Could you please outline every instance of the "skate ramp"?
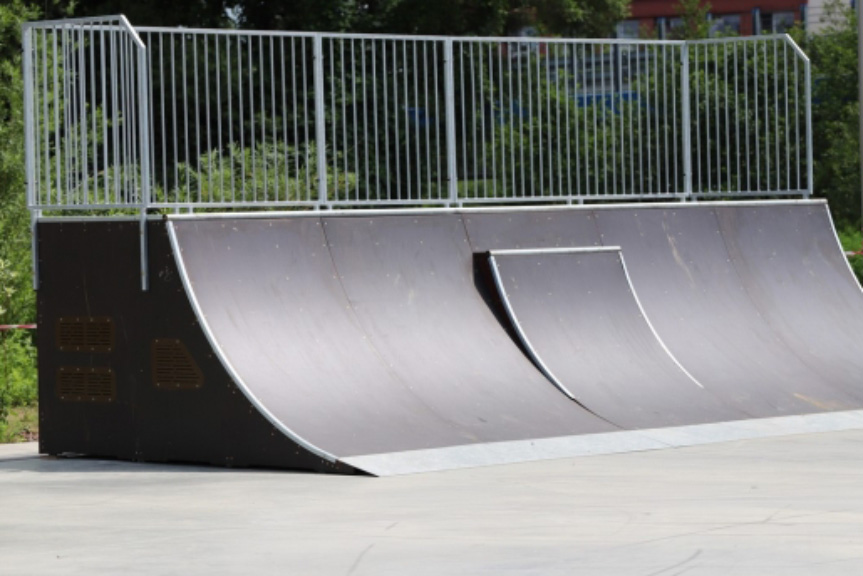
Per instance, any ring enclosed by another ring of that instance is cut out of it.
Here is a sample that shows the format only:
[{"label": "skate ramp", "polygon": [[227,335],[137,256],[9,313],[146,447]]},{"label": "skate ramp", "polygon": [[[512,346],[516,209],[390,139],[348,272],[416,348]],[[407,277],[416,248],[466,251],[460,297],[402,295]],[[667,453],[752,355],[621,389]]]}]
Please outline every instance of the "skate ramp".
[{"label": "skate ramp", "polygon": [[[851,374],[819,369],[815,362],[807,364],[800,358],[808,337],[803,328],[801,341],[791,344],[753,300],[748,279],[737,270],[744,263],[739,254],[729,250],[717,211],[723,210],[726,223],[744,217],[743,212],[756,208],[753,203],[728,204],[611,206],[591,208],[527,210],[515,213],[495,212],[465,214],[465,223],[475,252],[516,248],[549,248],[571,246],[619,246],[626,261],[629,277],[647,316],[672,355],[699,382],[727,406],[751,417],[766,417],[860,408],[860,383]],[[806,265],[806,239],[811,235],[822,238],[823,254],[819,265],[832,271],[822,277],[813,277],[794,290],[814,294],[809,304],[817,309],[816,292],[843,286],[844,299],[852,301],[861,294],[846,265],[836,260],[843,257],[834,239],[831,244],[824,239],[833,235],[825,202],[767,202],[760,213],[751,215],[738,226],[754,236],[764,220],[774,213],[794,214],[804,222],[768,231],[771,243],[785,245],[783,260],[768,260],[768,254],[746,245],[749,267],[785,266],[786,273]],[[786,302],[783,295],[774,299],[775,314],[793,316],[803,298]],[[841,354],[861,357],[859,338],[846,342]],[[854,317],[844,320],[846,335],[863,325],[863,319]],[[747,237],[738,231],[739,243]],[[826,331],[832,322],[824,321]],[[829,264],[824,255],[832,255]],[[844,313],[854,312],[852,305]]]},{"label": "skate ramp", "polygon": [[[863,296],[844,259],[823,201],[487,209],[421,212],[218,215],[177,215],[149,223],[151,290],[139,291],[139,261],[134,258],[140,231],[138,221],[40,223],[39,323],[56,329],[39,331],[40,449],[49,454],[74,453],[137,460],[287,468],[382,475],[666,447],[808,430],[809,417],[843,410],[817,426],[843,426],[849,411],[861,409]],[[60,327],[98,321],[114,326],[103,349],[62,344]],[[489,252],[495,252],[501,290],[487,274]],[[500,253],[553,248],[537,260]],[[76,392],[81,381],[98,395]],[[576,253],[596,250],[596,260]]]},{"label": "skate ramp", "polygon": [[392,453],[463,445],[563,437],[611,431],[617,429],[559,393],[512,342],[475,288],[471,254],[459,216],[449,215],[428,217],[235,219],[170,221],[178,261],[193,305],[214,349],[244,394],[279,430],[322,458],[344,461],[370,473],[377,473],[373,462],[360,463],[355,457],[388,454],[391,468]]}]

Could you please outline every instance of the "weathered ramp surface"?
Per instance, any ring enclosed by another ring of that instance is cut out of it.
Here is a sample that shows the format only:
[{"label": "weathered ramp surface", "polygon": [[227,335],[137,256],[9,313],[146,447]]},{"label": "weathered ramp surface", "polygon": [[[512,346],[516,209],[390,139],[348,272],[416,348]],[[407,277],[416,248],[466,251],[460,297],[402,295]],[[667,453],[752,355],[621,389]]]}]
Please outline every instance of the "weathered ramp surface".
[{"label": "weathered ramp surface", "polygon": [[744,419],[745,414],[725,406],[679,365],[657,337],[644,314],[630,284],[619,249],[587,248],[498,251],[490,253],[490,264],[503,301],[522,341],[544,373],[569,396],[596,413],[624,428],[633,429]]},{"label": "weathered ramp surface", "polygon": [[[673,446],[806,428],[809,416],[835,416],[837,427],[846,414],[781,416],[863,408],[863,296],[839,250],[824,202],[489,209],[425,213],[174,216],[149,223],[150,290],[139,290],[138,221],[39,223],[40,264],[39,330],[40,450],[52,454],[70,452],[117,458],[391,474]],[[517,259],[497,262],[526,347],[522,345],[485,274],[489,250],[620,246],[632,286],[618,261],[547,258],[533,273],[530,262]],[[555,382],[539,371],[524,349],[531,347]],[[740,421],[748,416],[769,417],[756,424]]]},{"label": "weathered ramp surface", "polygon": [[[716,211],[725,211],[725,222],[755,206],[745,203],[730,205],[635,206],[465,214],[465,221],[474,250],[604,245],[621,247],[635,291],[659,336],[682,366],[710,391],[734,409],[756,418],[861,407],[859,377],[827,370],[801,360],[801,348],[807,347],[805,328],[799,343],[788,342],[753,299],[749,282],[738,270],[739,254],[730,252]],[[786,295],[775,298],[774,305],[784,315],[793,315],[808,294],[835,290],[837,285],[844,286],[845,298],[853,300],[853,278],[835,260],[842,256],[834,240],[824,254],[832,254],[832,274],[800,284],[798,299],[785,302]],[[793,231],[803,225],[791,225],[780,237],[771,237],[769,244],[791,242],[781,264],[791,270],[801,267],[807,250],[790,239],[796,233],[804,243],[809,234],[824,238],[833,234],[831,225],[823,218],[808,220],[809,230]],[[825,214],[826,204],[818,202],[793,203],[778,202],[763,206],[764,212],[752,215],[741,227],[754,234],[772,213],[817,211]],[[752,269],[771,266],[768,256],[750,246],[745,247]],[[847,319],[843,330],[847,335],[854,332],[857,319]],[[853,355],[856,344],[845,344],[839,353]],[[824,330],[830,331],[830,321],[825,321]],[[767,231],[771,235],[781,233],[778,229]]]},{"label": "weathered ramp surface", "polygon": [[610,424],[590,414],[555,390],[508,337],[474,287],[472,260],[460,216],[450,215],[429,217],[313,218],[172,221],[177,256],[193,305],[217,353],[242,390],[279,430],[321,457],[343,460],[363,470],[379,473],[373,460],[360,461],[353,457],[462,445],[556,437],[614,430]]},{"label": "weathered ramp surface", "polygon": [[731,210],[721,206],[715,207],[721,231],[736,271],[746,286],[748,295],[763,317],[781,339],[807,367],[851,396],[859,399],[863,394],[863,294],[838,243],[826,204],[751,206]]},{"label": "weathered ramp surface", "polygon": [[[619,245],[623,248],[633,283],[658,332],[678,359],[697,379],[753,416],[764,416],[855,408],[860,406],[858,381],[837,379],[834,374],[813,369],[800,359],[800,349],[789,344],[753,301],[751,280],[741,275],[738,269],[740,254],[730,251],[717,216],[717,207],[695,207],[597,211],[597,224],[604,243]],[[808,206],[776,203],[761,215],[766,218],[773,211],[807,210]],[[775,302],[787,314],[795,314],[804,300]],[[797,252],[782,263],[789,270],[801,266],[803,253]],[[738,204],[722,208],[736,215],[750,209],[752,205]],[[769,265],[764,253],[752,255],[754,267]],[[790,238],[785,235],[770,241],[780,243]],[[751,225],[757,229],[762,223],[752,221]],[[832,282],[829,277],[817,282]],[[832,251],[840,253],[835,243]],[[833,233],[829,226],[824,232]]]}]

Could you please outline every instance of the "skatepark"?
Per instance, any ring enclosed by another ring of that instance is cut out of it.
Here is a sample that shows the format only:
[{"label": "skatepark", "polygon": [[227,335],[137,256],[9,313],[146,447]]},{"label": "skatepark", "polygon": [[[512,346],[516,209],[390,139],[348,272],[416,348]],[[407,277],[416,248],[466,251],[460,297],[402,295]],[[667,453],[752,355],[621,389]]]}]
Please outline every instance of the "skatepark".
[{"label": "skatepark", "polygon": [[[304,573],[600,573],[605,574],[858,573],[863,551],[852,536],[862,522],[857,451],[863,436],[863,293],[840,246],[826,201],[812,198],[810,71],[805,56],[788,36],[701,42],[551,42],[526,60],[501,40],[292,34],[248,36],[134,27],[122,17],[25,25],[27,158],[39,330],[40,443],[0,452],[4,491],[15,504],[3,526],[21,529],[0,551],[17,573],[107,573],[134,562],[142,573],[164,572],[188,555],[183,573],[277,572],[290,566]],[[728,103],[731,81],[745,89],[735,108]],[[67,73],[55,75],[54,53],[62,53]],[[41,95],[54,90],[67,97],[62,105]],[[606,66],[616,66],[606,85],[597,79]],[[51,545],[36,542],[30,533],[50,534]]]}]

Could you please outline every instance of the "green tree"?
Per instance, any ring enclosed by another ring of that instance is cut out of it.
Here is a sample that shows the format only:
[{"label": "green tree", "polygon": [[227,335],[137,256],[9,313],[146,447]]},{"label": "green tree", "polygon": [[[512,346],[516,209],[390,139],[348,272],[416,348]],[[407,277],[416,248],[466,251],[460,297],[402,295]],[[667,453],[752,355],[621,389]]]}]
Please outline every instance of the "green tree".
[{"label": "green tree", "polygon": [[435,2],[424,0],[342,0],[330,2],[311,0],[237,0],[235,5],[243,27],[264,29],[342,31],[418,34],[464,35],[498,35],[515,32],[525,26],[531,26],[545,34],[576,34],[586,36],[597,36],[609,33],[617,22],[628,15],[628,0],[442,0]]},{"label": "green tree", "polygon": [[680,0],[675,7],[675,11],[682,20],[682,25],[671,30],[670,35],[672,39],[691,40],[703,39],[709,37],[710,29],[710,22],[708,17],[711,7],[710,2],[699,0]]},{"label": "green tree", "polygon": [[12,294],[4,304],[5,315],[0,317],[0,323],[4,319],[15,322],[29,322],[35,318],[34,295],[28,284],[31,276],[29,218],[25,200],[25,192],[23,106],[23,85],[21,68],[20,29],[22,22],[36,18],[39,11],[19,0],[13,0],[10,4],[0,5],[0,184],[0,260],[9,263],[13,277],[6,277],[6,288],[12,289]]},{"label": "green tree", "polygon": [[840,227],[860,225],[860,211],[859,124],[856,15],[853,9],[835,0],[826,6],[827,27],[822,33],[806,36],[800,28],[792,33],[809,55],[812,63],[813,89],[813,113],[814,187],[817,195],[828,198],[834,218]]},{"label": "green tree", "polygon": [[74,9],[76,16],[101,16],[119,14],[124,14],[134,26],[176,26],[199,27],[227,27],[230,23],[227,13],[228,3],[224,0],[137,0],[133,3],[126,0],[75,0]]}]

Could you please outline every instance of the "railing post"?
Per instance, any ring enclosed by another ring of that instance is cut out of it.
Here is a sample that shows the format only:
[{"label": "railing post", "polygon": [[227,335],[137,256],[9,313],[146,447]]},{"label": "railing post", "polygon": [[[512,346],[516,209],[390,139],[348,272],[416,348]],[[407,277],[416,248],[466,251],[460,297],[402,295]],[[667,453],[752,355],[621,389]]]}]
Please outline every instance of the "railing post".
[{"label": "railing post", "polygon": [[141,193],[140,224],[140,251],[141,281],[142,291],[147,292],[149,285],[148,260],[147,214],[151,201],[151,180],[149,118],[149,109],[150,103],[148,97],[148,65],[146,48],[138,47],[138,90],[140,147]]},{"label": "railing post", "polygon": [[685,195],[683,200],[691,199],[693,192],[692,181],[691,132],[691,119],[689,74],[690,70],[689,59],[689,42],[682,44],[681,99],[682,132],[683,140],[682,146],[683,150],[683,173],[684,189]]},{"label": "railing post", "polygon": [[28,207],[31,213],[31,237],[33,273],[33,289],[38,291],[39,285],[38,260],[37,252],[38,244],[36,236],[39,211],[33,208],[37,203],[37,185],[35,171],[35,133],[33,71],[33,59],[32,28],[24,24],[22,28],[22,41],[23,53],[22,57],[24,90],[24,122],[26,187],[25,191]]},{"label": "railing post", "polygon": [[448,178],[449,205],[458,204],[458,182],[456,154],[455,105],[453,62],[453,39],[447,38],[444,42],[445,84],[446,135],[447,172]]},{"label": "railing post", "polygon": [[805,83],[806,121],[806,138],[807,178],[807,189],[803,197],[808,198],[814,193],[813,156],[813,152],[812,111],[812,96],[811,73],[811,66],[809,58],[804,61]]},{"label": "railing post", "polygon": [[326,130],[325,119],[324,96],[323,56],[322,37],[319,33],[314,38],[314,80],[315,102],[315,121],[318,182],[318,208],[328,205],[326,150]]}]

